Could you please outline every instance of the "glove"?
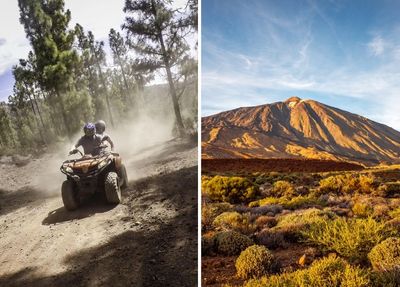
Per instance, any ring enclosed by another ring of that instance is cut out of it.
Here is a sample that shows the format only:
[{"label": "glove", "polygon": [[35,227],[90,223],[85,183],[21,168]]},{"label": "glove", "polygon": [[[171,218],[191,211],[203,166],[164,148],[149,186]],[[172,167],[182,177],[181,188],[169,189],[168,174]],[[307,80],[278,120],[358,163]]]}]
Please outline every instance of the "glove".
[{"label": "glove", "polygon": [[69,153],[69,155],[75,154],[79,151],[76,149],[72,149]]}]

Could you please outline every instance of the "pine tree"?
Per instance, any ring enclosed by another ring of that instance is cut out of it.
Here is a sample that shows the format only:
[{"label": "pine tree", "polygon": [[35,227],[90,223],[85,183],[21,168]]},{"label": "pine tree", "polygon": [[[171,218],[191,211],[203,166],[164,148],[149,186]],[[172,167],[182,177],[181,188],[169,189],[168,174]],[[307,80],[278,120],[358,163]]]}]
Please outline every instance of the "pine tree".
[{"label": "pine tree", "polygon": [[74,32],[68,28],[71,17],[70,10],[64,11],[64,0],[18,0],[20,11],[20,21],[23,25],[27,36],[33,49],[36,59],[36,66],[39,83],[45,90],[49,91],[52,96],[58,100],[51,102],[60,104],[59,108],[68,136],[73,135],[69,125],[63,97],[67,91],[71,91],[74,83],[75,68],[78,64],[79,58],[73,46],[74,40]]},{"label": "pine tree", "polygon": [[181,115],[173,72],[174,67],[181,61],[188,50],[188,46],[185,41],[185,37],[188,33],[188,27],[186,19],[180,18],[180,14],[171,5],[171,1],[163,0],[126,0],[124,10],[128,15],[122,29],[128,30],[128,44],[140,54],[142,63],[155,69],[164,68],[166,73],[169,86],[169,90],[172,101],[176,119],[177,129],[182,137],[185,133],[184,126]]}]

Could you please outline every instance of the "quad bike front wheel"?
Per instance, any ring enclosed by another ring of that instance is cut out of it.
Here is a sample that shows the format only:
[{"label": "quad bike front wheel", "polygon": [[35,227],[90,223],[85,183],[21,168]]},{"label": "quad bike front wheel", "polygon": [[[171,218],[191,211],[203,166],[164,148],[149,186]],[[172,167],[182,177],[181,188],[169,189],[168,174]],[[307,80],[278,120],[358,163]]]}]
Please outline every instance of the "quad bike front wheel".
[{"label": "quad bike front wheel", "polygon": [[121,190],[119,184],[119,179],[117,173],[113,172],[110,172],[106,175],[105,180],[105,192],[106,198],[109,203],[119,204],[121,200]]},{"label": "quad bike front wheel", "polygon": [[62,185],[62,186],[61,190],[63,203],[65,208],[70,211],[77,209],[79,206],[79,199],[77,194],[74,188],[74,182],[70,180],[65,180]]}]

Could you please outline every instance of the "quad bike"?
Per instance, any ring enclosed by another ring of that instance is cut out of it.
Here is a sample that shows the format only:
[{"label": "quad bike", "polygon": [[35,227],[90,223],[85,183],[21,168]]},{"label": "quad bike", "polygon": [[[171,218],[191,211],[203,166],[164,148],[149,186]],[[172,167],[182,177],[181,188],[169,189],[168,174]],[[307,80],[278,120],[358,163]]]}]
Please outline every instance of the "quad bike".
[{"label": "quad bike", "polygon": [[[64,205],[67,210],[74,210],[78,208],[83,199],[99,192],[105,193],[106,200],[110,203],[115,204],[119,204],[121,200],[121,189],[125,188],[128,182],[126,170],[118,153],[111,152],[103,150],[100,154],[95,156],[89,155],[83,155],[77,148],[74,153],[79,152],[82,157],[78,159],[68,160],[64,161],[60,168],[61,172],[67,176],[67,180],[63,182],[61,190],[62,198]],[[101,146],[98,148],[105,148]]]}]

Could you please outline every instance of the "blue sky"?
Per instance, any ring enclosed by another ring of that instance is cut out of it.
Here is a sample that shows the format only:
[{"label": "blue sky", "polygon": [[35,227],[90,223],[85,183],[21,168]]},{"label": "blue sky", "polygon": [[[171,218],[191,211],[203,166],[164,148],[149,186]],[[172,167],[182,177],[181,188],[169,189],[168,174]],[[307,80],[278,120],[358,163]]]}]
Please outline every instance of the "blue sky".
[{"label": "blue sky", "polygon": [[400,18],[397,13],[400,9],[400,1],[377,1],[363,0],[341,1],[311,1],[223,0],[216,1],[202,0],[202,115],[206,116],[237,107],[258,105],[283,100],[291,96],[298,96],[304,99],[312,99],[355,113],[362,115],[400,130]]}]

